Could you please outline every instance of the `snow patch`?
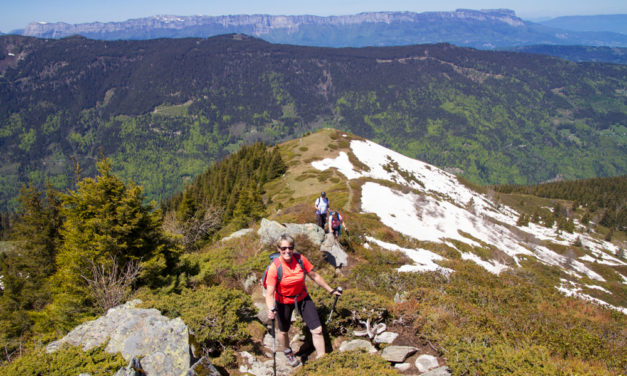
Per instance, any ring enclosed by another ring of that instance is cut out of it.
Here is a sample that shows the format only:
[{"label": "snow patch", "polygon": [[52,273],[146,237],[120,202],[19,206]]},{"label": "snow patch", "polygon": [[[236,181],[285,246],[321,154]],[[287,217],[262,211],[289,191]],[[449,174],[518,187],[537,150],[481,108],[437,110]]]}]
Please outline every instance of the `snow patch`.
[{"label": "snow patch", "polygon": [[336,168],[349,179],[354,179],[361,178],[362,174],[354,170],[352,163],[349,161],[348,156],[345,152],[340,152],[339,156],[333,159],[332,158],[328,158],[318,161],[312,162],[312,166],[317,169],[323,171],[330,168]]},{"label": "snow patch", "polygon": [[561,278],[561,283],[560,287],[557,287],[558,290],[567,296],[571,296],[575,297],[595,303],[608,308],[622,312],[623,314],[627,314],[627,308],[614,306],[606,302],[599,299],[586,294],[582,293],[582,288],[575,283]]},{"label": "snow patch", "polygon": [[391,243],[381,241],[369,236],[366,236],[367,241],[376,244],[382,248],[389,250],[402,252],[415,263],[412,265],[404,265],[397,269],[400,272],[416,272],[437,271],[443,274],[448,275],[453,272],[453,270],[440,266],[433,261],[440,261],[445,260],[445,258],[433,252],[423,249],[413,249],[403,248]]},{"label": "snow patch", "polygon": [[478,256],[472,253],[461,253],[462,260],[470,260],[476,263],[481,266],[488,271],[492,273],[497,275],[508,268],[507,266],[496,261],[492,260],[491,262],[483,260]]}]

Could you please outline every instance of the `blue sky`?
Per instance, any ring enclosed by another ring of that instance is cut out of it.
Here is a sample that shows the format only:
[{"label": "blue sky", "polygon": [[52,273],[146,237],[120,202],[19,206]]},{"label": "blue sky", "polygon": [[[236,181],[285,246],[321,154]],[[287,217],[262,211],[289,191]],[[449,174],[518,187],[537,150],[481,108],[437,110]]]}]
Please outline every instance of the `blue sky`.
[{"label": "blue sky", "polygon": [[526,0],[508,1],[482,0],[443,0],[437,1],[415,0],[315,0],[147,0],[0,0],[0,31],[5,32],[25,27],[29,22],[63,22],[72,23],[122,21],[128,19],[167,14],[176,15],[272,14],[279,15],[311,14],[323,16],[352,14],[369,11],[411,11],[415,12],[436,11],[450,11],[458,8],[481,9],[508,8],[516,11],[517,15],[526,19],[533,19],[568,15],[627,14],[627,0]]}]

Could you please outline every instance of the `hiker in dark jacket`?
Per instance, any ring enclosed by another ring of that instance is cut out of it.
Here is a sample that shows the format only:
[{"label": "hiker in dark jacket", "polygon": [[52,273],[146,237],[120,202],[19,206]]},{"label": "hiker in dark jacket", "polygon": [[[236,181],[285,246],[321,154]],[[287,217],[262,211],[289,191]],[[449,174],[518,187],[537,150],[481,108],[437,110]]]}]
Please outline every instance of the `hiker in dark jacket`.
[{"label": "hiker in dark jacket", "polygon": [[296,308],[311,332],[318,359],[325,354],[325,346],[321,323],[314,304],[307,292],[305,284],[305,275],[309,276],[314,282],[332,294],[340,296],[341,290],[331,288],[321,276],[313,270],[313,266],[306,257],[294,252],[294,240],[291,236],[284,234],[278,239],[277,247],[280,254],[279,258],[282,275],[280,282],[277,287],[277,263],[273,262],[268,269],[266,279],[267,289],[265,298],[269,313],[268,317],[271,321],[276,318],[278,322],[278,338],[280,347],[284,348],[284,352],[290,365],[295,367],[299,363],[289,345],[289,338],[288,333],[291,323],[292,312]]},{"label": "hiker in dark jacket", "polygon": [[321,192],[321,196],[315,200],[315,205],[317,221],[318,226],[324,229],[326,221],[329,205],[329,201],[327,197],[325,192]]}]

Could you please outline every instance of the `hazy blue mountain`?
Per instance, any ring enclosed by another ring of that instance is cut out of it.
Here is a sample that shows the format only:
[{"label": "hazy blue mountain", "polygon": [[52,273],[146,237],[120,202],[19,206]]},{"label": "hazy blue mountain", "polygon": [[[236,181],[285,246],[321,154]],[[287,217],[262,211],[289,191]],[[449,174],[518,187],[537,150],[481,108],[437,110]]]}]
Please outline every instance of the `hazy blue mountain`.
[{"label": "hazy blue mountain", "polygon": [[505,50],[553,56],[576,62],[602,62],[620,64],[627,64],[627,48],[611,47],[577,46],[540,45],[522,46],[506,49]]},{"label": "hazy blue mountain", "polygon": [[575,16],[559,17],[540,22],[542,24],[546,26],[567,30],[585,32],[585,31],[608,32],[627,34],[627,14],[616,14],[612,15]]},{"label": "hazy blue mountain", "polygon": [[388,46],[447,42],[456,45],[485,49],[542,44],[612,46],[627,47],[627,35],[608,32],[598,33],[566,31],[522,20],[513,11],[504,9],[490,10],[473,10],[459,9],[452,12],[382,12],[362,13],[354,15],[324,17],[303,15],[298,16],[244,15],[218,16],[159,16],[129,20],[121,22],[72,24],[60,23],[31,23],[25,29],[22,35],[49,38],[59,38],[78,34],[89,38],[106,40],[196,37],[204,38],[220,34],[241,33],[255,36],[271,42],[301,45],[335,47]]}]

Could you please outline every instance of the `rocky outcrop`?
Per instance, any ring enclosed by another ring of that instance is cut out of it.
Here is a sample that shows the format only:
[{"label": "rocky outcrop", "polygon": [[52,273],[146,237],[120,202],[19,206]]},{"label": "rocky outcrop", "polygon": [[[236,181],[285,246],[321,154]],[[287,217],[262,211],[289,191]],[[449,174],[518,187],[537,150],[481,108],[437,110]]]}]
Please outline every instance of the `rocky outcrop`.
[{"label": "rocky outcrop", "polygon": [[348,265],[348,256],[339,243],[332,234],[327,234],[320,248],[323,253],[325,253],[327,261],[331,264],[336,267],[340,267]]},{"label": "rocky outcrop", "polygon": [[180,318],[170,319],[164,316],[156,309],[149,309],[135,308],[141,301],[135,300],[117,307],[111,308],[106,315],[92,321],[86,322],[77,327],[62,339],[51,343],[45,348],[49,352],[54,352],[66,343],[75,346],[81,346],[85,350],[96,347],[108,341],[105,351],[112,353],[120,353],[125,359],[131,363],[127,369],[122,369],[117,373],[121,375],[133,374],[132,368],[140,367],[148,375],[179,376],[185,374],[190,368],[189,332],[187,326]]},{"label": "rocky outcrop", "polygon": [[297,224],[291,223],[285,224],[281,224],[275,221],[271,221],[264,218],[261,221],[260,227],[257,232],[264,243],[269,244],[273,244],[283,233],[294,237],[298,235],[304,235],[308,237],[313,244],[321,244],[325,238],[324,230],[315,224],[310,223],[304,224]]}]

